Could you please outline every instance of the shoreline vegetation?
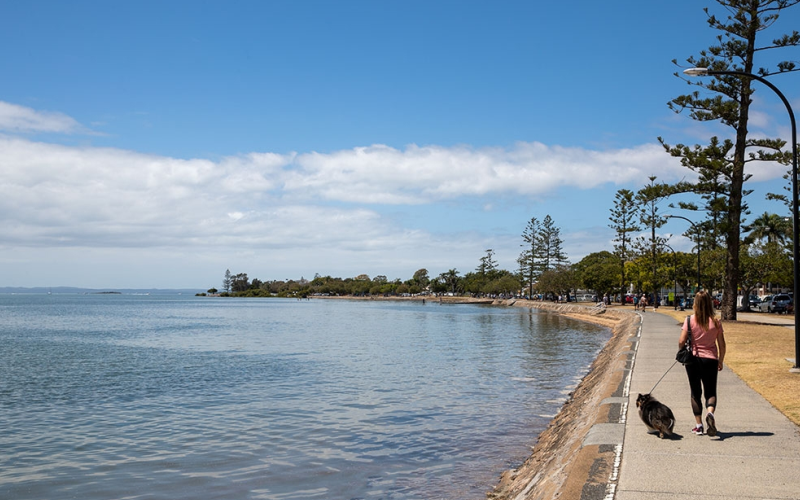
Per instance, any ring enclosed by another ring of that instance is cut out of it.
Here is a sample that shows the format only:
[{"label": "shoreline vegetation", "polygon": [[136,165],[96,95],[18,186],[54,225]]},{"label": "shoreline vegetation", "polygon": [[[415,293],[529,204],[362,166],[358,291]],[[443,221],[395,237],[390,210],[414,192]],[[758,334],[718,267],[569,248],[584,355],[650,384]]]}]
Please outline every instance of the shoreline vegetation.
[{"label": "shoreline vegetation", "polygon": [[[611,307],[604,309],[599,309],[590,302],[563,302],[559,303],[545,300],[512,299],[462,296],[412,296],[408,297],[396,296],[330,296],[313,296],[309,299],[336,300],[385,301],[408,301],[432,303],[457,304],[491,305],[536,308],[556,312],[560,314],[607,327],[612,328],[618,323],[618,310]],[[606,316],[603,311],[612,313]]]}]

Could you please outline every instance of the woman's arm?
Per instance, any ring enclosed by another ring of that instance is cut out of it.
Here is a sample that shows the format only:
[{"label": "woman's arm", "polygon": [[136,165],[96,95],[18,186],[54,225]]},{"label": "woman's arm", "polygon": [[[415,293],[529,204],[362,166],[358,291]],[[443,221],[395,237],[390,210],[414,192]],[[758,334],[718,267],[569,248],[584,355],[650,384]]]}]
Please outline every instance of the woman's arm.
[{"label": "woman's arm", "polygon": [[723,362],[726,352],[726,341],[725,343],[724,333],[721,328],[717,336],[718,356],[718,371],[721,371],[723,367]]}]

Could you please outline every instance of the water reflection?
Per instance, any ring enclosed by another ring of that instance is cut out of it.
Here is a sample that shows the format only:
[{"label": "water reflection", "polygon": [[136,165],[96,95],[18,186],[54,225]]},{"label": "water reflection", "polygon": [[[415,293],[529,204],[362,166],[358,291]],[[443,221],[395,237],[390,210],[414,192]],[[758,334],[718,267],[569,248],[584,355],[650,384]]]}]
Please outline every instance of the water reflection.
[{"label": "water reflection", "polygon": [[245,498],[483,498],[504,469],[520,464],[541,429],[563,401],[565,388],[573,384],[609,336],[608,330],[525,309],[379,302],[239,300],[109,296],[0,298],[0,342],[5,346],[0,357],[0,443],[9,464],[0,470],[0,498]]}]

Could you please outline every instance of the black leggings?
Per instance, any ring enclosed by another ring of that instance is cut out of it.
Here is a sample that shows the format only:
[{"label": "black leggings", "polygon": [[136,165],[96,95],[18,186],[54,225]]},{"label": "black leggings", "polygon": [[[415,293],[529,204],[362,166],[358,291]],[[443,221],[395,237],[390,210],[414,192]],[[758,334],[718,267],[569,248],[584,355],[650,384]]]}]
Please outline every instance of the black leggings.
[{"label": "black leggings", "polygon": [[694,416],[700,416],[702,413],[702,406],[700,402],[704,391],[706,407],[712,406],[716,408],[716,392],[718,369],[718,360],[707,358],[697,358],[696,362],[685,366],[689,381],[691,393],[691,403]]}]

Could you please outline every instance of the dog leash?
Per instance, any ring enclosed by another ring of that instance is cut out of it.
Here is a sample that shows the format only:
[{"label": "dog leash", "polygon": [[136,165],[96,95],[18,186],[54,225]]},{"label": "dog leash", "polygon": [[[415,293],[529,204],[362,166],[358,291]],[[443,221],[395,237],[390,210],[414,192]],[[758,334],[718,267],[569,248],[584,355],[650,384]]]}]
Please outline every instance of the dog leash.
[{"label": "dog leash", "polygon": [[[651,394],[667,374],[678,362],[677,359],[661,377],[656,383],[648,394]],[[689,342],[691,342],[691,324],[689,320],[689,317],[687,317],[687,323],[689,335]]]},{"label": "dog leash", "polygon": [[676,360],[670,367],[661,377],[656,383],[648,394],[652,394],[655,389],[667,374],[678,362]]}]

